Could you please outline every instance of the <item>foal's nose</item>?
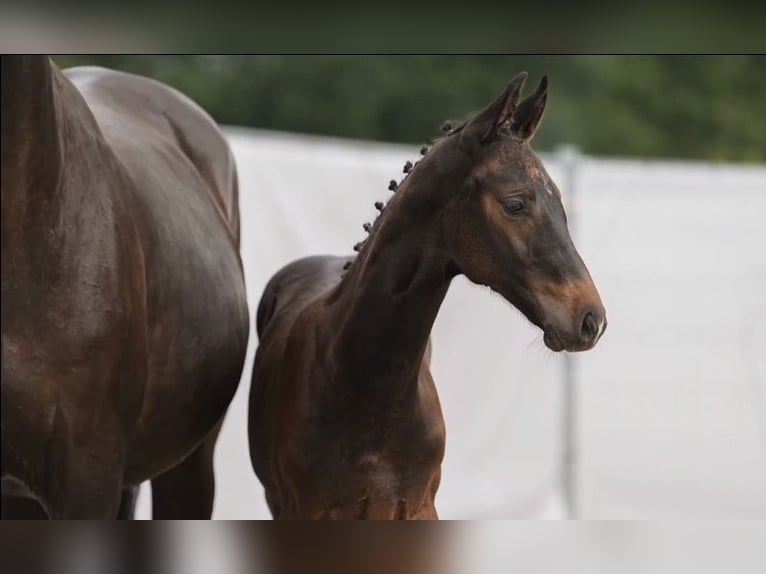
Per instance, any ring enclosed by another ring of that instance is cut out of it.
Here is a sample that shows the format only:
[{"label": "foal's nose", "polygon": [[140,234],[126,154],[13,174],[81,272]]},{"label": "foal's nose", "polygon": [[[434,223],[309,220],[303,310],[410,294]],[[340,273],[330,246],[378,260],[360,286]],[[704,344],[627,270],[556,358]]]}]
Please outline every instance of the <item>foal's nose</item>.
[{"label": "foal's nose", "polygon": [[606,320],[604,312],[595,309],[591,309],[586,311],[581,322],[580,335],[582,342],[589,345],[594,344],[596,341],[606,328]]}]

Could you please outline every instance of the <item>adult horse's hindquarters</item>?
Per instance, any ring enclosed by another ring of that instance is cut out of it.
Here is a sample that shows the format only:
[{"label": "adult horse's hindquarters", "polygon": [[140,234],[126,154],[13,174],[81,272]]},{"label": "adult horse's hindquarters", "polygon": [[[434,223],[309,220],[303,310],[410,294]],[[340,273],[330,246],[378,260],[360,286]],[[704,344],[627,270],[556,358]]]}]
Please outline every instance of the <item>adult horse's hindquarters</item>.
[{"label": "adult horse's hindquarters", "polygon": [[210,517],[213,497],[212,451],[221,421],[238,385],[248,337],[248,311],[239,248],[238,190],[234,159],[223,136],[209,116],[182,94],[154,80],[98,68],[75,68],[62,74],[47,57],[2,57],[2,493],[35,497],[51,517],[110,517],[116,514],[122,491],[152,478],[154,515]]}]

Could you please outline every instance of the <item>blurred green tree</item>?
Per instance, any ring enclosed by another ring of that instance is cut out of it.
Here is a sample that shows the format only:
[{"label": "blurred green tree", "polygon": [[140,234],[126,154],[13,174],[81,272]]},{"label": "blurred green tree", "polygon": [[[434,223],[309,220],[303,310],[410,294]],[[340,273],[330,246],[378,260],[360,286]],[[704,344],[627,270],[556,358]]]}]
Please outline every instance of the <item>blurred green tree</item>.
[{"label": "blurred green tree", "polygon": [[58,66],[99,65],[150,76],[173,85],[200,103],[217,121],[226,124],[384,141],[416,143],[435,135],[442,120],[462,118],[468,110],[476,110],[496,95],[516,72],[523,69],[530,72],[530,91],[544,72],[551,78],[551,104],[534,145],[544,151],[560,143],[571,143],[594,155],[681,158],[723,161],[766,162],[766,58],[753,56],[128,56],[55,56]]}]

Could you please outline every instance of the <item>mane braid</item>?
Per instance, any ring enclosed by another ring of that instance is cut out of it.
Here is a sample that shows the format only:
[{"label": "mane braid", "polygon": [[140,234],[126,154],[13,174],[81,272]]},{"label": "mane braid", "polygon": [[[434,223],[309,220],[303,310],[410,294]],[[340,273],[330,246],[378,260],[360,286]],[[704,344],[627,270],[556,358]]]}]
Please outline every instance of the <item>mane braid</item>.
[{"label": "mane braid", "polygon": [[[375,202],[375,207],[379,212],[372,224],[368,223],[363,224],[364,231],[369,235],[352,247],[357,254],[351,259],[346,262],[343,267],[344,272],[341,275],[341,281],[345,278],[353,264],[368,242],[374,231],[377,223],[384,211],[386,206],[382,201]],[[442,126],[443,135],[437,136],[431,140],[429,145],[421,147],[420,152],[420,156],[425,156],[431,146],[462,131],[471,120],[465,119],[454,128],[451,121],[445,122]],[[399,182],[393,179],[389,181],[388,189],[393,192],[397,190],[419,162],[412,162],[407,160],[403,168],[404,178]]]},{"label": "mane braid", "polygon": [[[442,135],[435,136],[430,142],[430,146],[433,146],[441,141],[461,132],[468,124],[470,121],[470,119],[465,119],[457,125],[458,126],[453,127],[452,122],[446,122],[442,127]],[[420,154],[425,155],[422,150]]]}]

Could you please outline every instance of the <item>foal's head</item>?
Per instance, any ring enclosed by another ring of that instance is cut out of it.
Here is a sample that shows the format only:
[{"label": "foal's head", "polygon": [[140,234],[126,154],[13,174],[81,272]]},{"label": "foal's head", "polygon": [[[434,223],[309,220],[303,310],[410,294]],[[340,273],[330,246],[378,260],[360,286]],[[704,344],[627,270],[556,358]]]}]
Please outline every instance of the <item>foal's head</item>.
[{"label": "foal's head", "polygon": [[450,189],[444,196],[442,227],[448,256],[456,271],[464,274],[474,282],[488,286],[502,295],[543,331],[545,344],[552,350],[582,351],[594,347],[606,327],[605,311],[597,290],[571,239],[559,191],[529,145],[545,109],[548,89],[547,78],[543,78],[536,92],[520,102],[520,94],[527,75],[523,73],[515,77],[501,96],[472,119],[454,130],[428,153],[431,165]]}]

